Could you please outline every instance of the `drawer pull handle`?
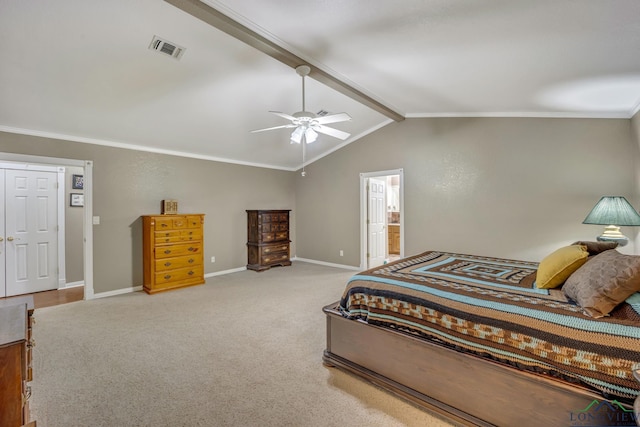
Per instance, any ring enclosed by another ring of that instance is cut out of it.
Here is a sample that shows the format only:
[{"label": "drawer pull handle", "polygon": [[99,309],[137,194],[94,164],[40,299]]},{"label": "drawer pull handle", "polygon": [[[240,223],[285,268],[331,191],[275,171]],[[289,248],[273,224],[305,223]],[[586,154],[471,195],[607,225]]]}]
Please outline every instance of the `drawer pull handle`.
[{"label": "drawer pull handle", "polygon": [[192,272],[194,271],[189,271],[189,273],[188,273],[190,276],[196,273]]},{"label": "drawer pull handle", "polygon": [[171,275],[165,275],[164,278],[165,280],[169,280],[171,277]]},{"label": "drawer pull handle", "polygon": [[26,403],[30,398],[32,394],[31,387],[32,386],[26,386],[25,391],[23,395],[23,404],[22,406],[24,407]]},{"label": "drawer pull handle", "polygon": [[167,227],[167,224],[163,224],[165,223],[161,224],[161,227]]},{"label": "drawer pull handle", "polygon": [[166,262],[164,265],[167,267],[169,267],[171,264],[171,262]]},{"label": "drawer pull handle", "polygon": [[195,248],[191,247],[187,250],[194,252],[193,251],[197,250]]},{"label": "drawer pull handle", "polygon": [[195,260],[193,259],[189,259],[188,262],[191,263],[195,262]]},{"label": "drawer pull handle", "polygon": [[168,249],[163,252],[166,254],[170,254],[171,252],[172,251]]}]

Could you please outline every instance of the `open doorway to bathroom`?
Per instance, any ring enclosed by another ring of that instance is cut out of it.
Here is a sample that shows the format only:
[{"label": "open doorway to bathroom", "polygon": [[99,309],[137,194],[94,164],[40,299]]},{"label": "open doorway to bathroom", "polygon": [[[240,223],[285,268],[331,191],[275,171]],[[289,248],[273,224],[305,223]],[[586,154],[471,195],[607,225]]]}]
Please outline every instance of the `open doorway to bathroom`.
[{"label": "open doorway to bathroom", "polygon": [[400,258],[404,256],[403,195],[403,169],[364,173],[360,173],[361,219],[361,267],[365,269],[372,268]]}]

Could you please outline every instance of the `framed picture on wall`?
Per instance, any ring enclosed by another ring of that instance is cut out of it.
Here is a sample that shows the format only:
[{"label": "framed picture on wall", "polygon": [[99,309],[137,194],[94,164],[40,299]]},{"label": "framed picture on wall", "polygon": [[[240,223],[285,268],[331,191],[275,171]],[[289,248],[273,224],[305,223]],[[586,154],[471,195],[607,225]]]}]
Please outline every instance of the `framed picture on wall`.
[{"label": "framed picture on wall", "polygon": [[84,188],[83,183],[83,175],[78,175],[74,174],[73,176],[72,174],[72,189],[82,189]]},{"label": "framed picture on wall", "polygon": [[73,207],[83,207],[84,205],[84,194],[80,193],[70,193],[70,206]]}]

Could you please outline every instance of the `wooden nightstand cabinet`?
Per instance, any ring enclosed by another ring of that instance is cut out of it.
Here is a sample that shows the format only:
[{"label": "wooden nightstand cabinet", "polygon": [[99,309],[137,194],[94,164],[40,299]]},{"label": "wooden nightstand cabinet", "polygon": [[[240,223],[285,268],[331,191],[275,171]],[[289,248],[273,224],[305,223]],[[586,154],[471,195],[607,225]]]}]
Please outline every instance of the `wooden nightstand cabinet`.
[{"label": "wooden nightstand cabinet", "polygon": [[203,257],[203,230],[204,214],[187,214],[185,215],[149,215],[143,216],[143,257],[144,291],[150,294],[173,289],[205,283]]},{"label": "wooden nightstand cabinet", "polygon": [[35,322],[33,318],[33,300],[31,296],[0,300],[0,426],[13,427],[20,427],[30,422],[29,403],[29,398],[31,394],[31,386],[27,384],[32,380],[32,348],[35,344],[32,337],[32,326]]},{"label": "wooden nightstand cabinet", "polygon": [[289,224],[289,216],[290,210],[247,210],[247,236],[248,260],[247,269],[262,271],[277,265],[284,266],[291,266],[290,255]]}]

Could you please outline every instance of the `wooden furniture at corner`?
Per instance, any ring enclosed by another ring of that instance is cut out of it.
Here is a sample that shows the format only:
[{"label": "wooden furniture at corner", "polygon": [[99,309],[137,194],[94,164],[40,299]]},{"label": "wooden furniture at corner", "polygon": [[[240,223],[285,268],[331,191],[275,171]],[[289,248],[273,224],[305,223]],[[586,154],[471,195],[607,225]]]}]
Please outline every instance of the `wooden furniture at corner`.
[{"label": "wooden furniture at corner", "polygon": [[388,250],[389,254],[400,254],[400,224],[388,224]]},{"label": "wooden furniture at corner", "polygon": [[143,215],[143,261],[144,291],[150,294],[173,289],[205,283],[203,257],[203,232],[204,214],[181,214],[177,215]]},{"label": "wooden furniture at corner", "polygon": [[247,210],[247,234],[248,262],[247,269],[262,271],[277,265],[284,266],[291,266],[290,255],[289,224],[289,216],[290,210]]},{"label": "wooden furniture at corner", "polygon": [[7,427],[18,427],[28,424],[35,427],[35,421],[30,421],[29,404],[29,398],[31,394],[31,388],[28,384],[32,379],[32,348],[35,344],[32,335],[32,326],[35,322],[33,315],[34,308],[32,296],[28,296],[0,300],[0,426]]}]

